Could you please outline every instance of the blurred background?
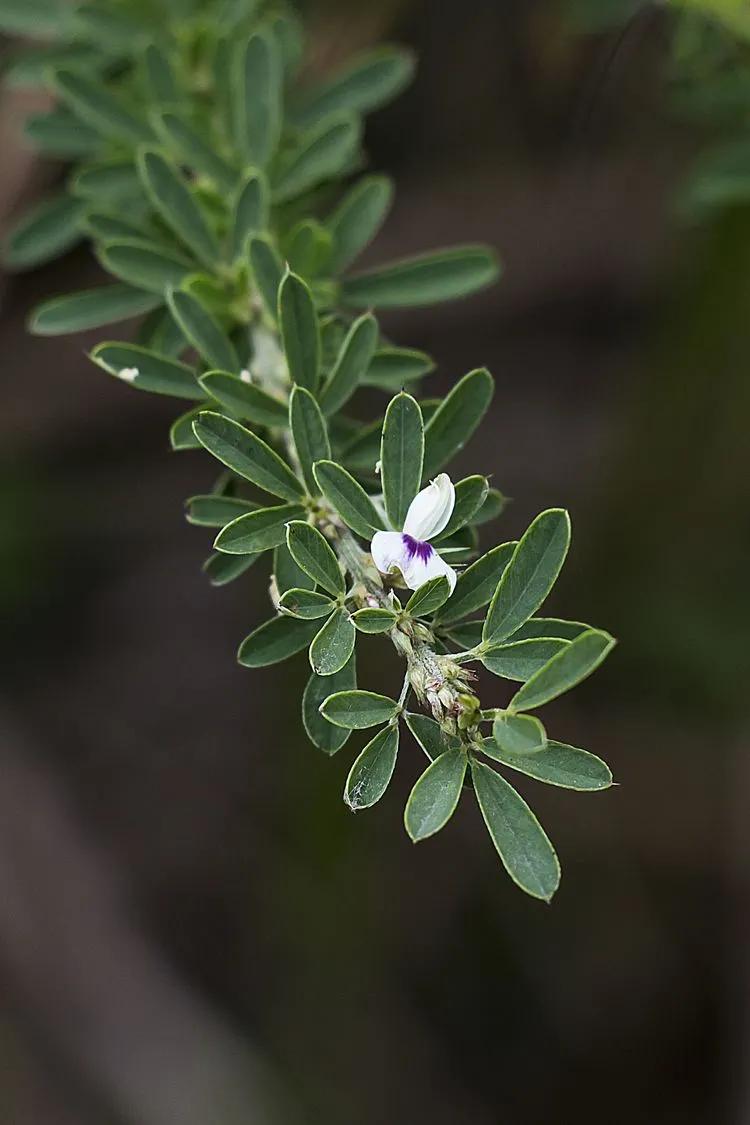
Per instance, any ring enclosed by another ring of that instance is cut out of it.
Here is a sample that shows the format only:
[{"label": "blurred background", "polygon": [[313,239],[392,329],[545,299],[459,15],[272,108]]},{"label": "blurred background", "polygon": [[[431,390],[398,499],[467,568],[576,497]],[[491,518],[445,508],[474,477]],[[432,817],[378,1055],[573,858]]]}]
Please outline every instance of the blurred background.
[{"label": "blurred background", "polygon": [[[172,403],[132,392],[88,363],[83,350],[101,336],[29,339],[23,318],[38,299],[95,281],[99,271],[83,249],[39,271],[2,278],[0,336],[4,391],[0,430],[0,594],[4,663],[0,697],[0,1121],[13,1125],[210,1125],[254,1123],[543,1125],[592,1122],[702,1125],[750,1123],[750,751],[747,716],[750,526],[750,206],[732,197],[698,216],[680,206],[695,161],[727,124],[689,105],[702,76],[676,58],[671,12],[650,4],[609,23],[604,6],[546,0],[306,4],[317,68],[383,36],[413,45],[421,58],[415,85],[367,126],[372,167],[396,176],[397,206],[369,261],[456,241],[486,241],[498,248],[506,268],[500,285],[461,304],[383,317],[396,341],[432,352],[439,364],[428,393],[444,393],[461,373],[485,363],[498,379],[493,410],[456,469],[489,474],[512,499],[497,536],[514,538],[544,506],[571,509],[574,547],[549,609],[611,629],[621,644],[595,679],[548,709],[555,736],[607,758],[620,785],[602,794],[576,794],[517,778],[558,848],[564,881],[551,908],[526,898],[508,881],[469,801],[440,836],[414,849],[402,830],[403,803],[423,763],[407,743],[387,799],[354,819],[340,798],[356,739],[331,761],[308,745],[298,714],[306,661],[250,673],[234,664],[236,643],[267,614],[266,584],[258,568],[227,589],[211,590],[200,570],[210,536],[184,523],[182,502],[212,477],[203,454],[168,451]],[[64,176],[63,166],[33,157],[20,140],[20,122],[40,98],[7,88],[0,97],[0,203],[4,227]]]}]

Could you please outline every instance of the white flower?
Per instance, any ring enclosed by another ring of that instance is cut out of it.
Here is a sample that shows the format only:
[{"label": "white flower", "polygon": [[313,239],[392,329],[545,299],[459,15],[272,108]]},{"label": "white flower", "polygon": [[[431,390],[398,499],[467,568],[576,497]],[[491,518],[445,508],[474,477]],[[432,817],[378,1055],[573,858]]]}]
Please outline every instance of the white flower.
[{"label": "white flower", "polygon": [[386,574],[396,568],[400,570],[407,586],[414,591],[431,579],[443,575],[448,579],[452,594],[456,581],[456,572],[438,554],[428,541],[441,533],[449,522],[455,503],[455,489],[447,474],[441,473],[432,483],[419,492],[410,505],[401,532],[377,532],[372,540],[371,553],[378,570]]}]

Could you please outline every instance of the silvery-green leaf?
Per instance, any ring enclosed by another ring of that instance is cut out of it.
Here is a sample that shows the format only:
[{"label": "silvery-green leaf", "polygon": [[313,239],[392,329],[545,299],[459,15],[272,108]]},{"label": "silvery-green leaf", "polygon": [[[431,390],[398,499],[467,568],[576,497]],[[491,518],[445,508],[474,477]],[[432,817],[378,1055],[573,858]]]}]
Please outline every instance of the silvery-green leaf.
[{"label": "silvery-green leaf", "polygon": [[488,478],[478,475],[474,475],[458,481],[455,486],[455,505],[448,523],[444,529],[436,539],[436,543],[441,543],[466,525],[471,522],[475,514],[479,510],[488,490]]},{"label": "silvery-green leaf", "polygon": [[194,433],[193,424],[197,420],[204,407],[196,407],[182,414],[172,423],[169,433],[170,445],[173,451],[179,451],[199,449],[201,445]]},{"label": "silvery-green leaf", "polygon": [[358,609],[352,616],[352,620],[358,631],[369,634],[377,634],[389,631],[397,620],[396,614],[385,608],[376,607]]},{"label": "silvery-green leaf", "polygon": [[303,277],[317,277],[326,267],[330,260],[332,244],[331,236],[322,224],[315,219],[308,218],[299,221],[291,230],[286,241],[286,257],[291,270]]},{"label": "silvery-green leaf", "polygon": [[139,288],[162,296],[168,287],[179,286],[195,268],[194,263],[182,255],[150,243],[142,238],[130,238],[109,242],[98,250],[97,256],[106,270],[115,277]]},{"label": "silvery-green leaf", "polygon": [[478,803],[492,840],[509,875],[518,886],[532,896],[549,902],[560,884],[560,867],[554,850],[546,834],[527,804],[505,779],[483,763],[472,761],[471,768]]},{"label": "silvery-green leaf", "polygon": [[321,406],[326,414],[334,414],[345,404],[354,393],[364,374],[371,364],[378,338],[378,323],[371,314],[364,314],[353,322],[342,344],[334,366],[322,390],[320,398]]},{"label": "silvery-green leaf", "polygon": [[302,714],[304,727],[313,745],[327,754],[332,755],[342,748],[350,736],[352,730],[330,723],[320,712],[320,707],[324,700],[333,692],[340,692],[354,689],[356,685],[356,656],[354,652],[345,667],[330,677],[323,677],[312,674],[305,688],[302,703]]},{"label": "silvery-green leaf", "polygon": [[377,350],[360,381],[364,385],[371,385],[397,392],[406,384],[422,377],[434,370],[435,364],[431,357],[426,353],[415,349],[390,347]]},{"label": "silvery-green leaf", "polygon": [[153,43],[148,43],[143,56],[144,72],[149,91],[150,100],[154,104],[162,104],[177,103],[179,99],[179,94],[170,58],[167,54]]},{"label": "silvery-green leaf", "polygon": [[198,400],[204,397],[192,369],[185,364],[137,345],[117,342],[105,342],[96,346],[90,354],[91,360],[104,370],[137,388],[147,391],[187,399]]},{"label": "silvery-green leaf", "polygon": [[278,308],[278,295],[283,275],[283,265],[276,249],[267,236],[253,235],[248,240],[248,252],[250,265],[257,288],[267,312],[275,321]]},{"label": "silvery-green leaf", "polygon": [[563,694],[591,674],[604,660],[616,643],[615,639],[604,631],[591,629],[570,642],[555,655],[521,687],[510,702],[509,707],[517,711],[534,709]]},{"label": "silvery-green leaf", "polygon": [[314,527],[302,521],[292,521],[287,527],[287,544],[291,554],[297,563],[316,583],[335,596],[345,593],[344,578],[337,558],[324,536]]},{"label": "silvery-green leaf", "polygon": [[410,597],[403,612],[413,617],[424,617],[433,613],[443,605],[450,596],[450,585],[446,577],[442,575],[429,580],[421,585]]},{"label": "silvery-green leaf", "polygon": [[150,311],[161,303],[161,298],[121,283],[115,283],[88,290],[71,293],[48,300],[37,306],[32,312],[28,327],[31,334],[43,336],[64,335],[123,321]]},{"label": "silvery-green leaf", "polygon": [[521,715],[501,714],[496,717],[493,723],[493,738],[502,751],[517,755],[535,754],[545,749],[547,742],[546,732],[541,722],[533,716]]},{"label": "silvery-green leaf", "polygon": [[6,239],[3,258],[5,265],[14,270],[29,269],[52,259],[63,253],[78,242],[82,236],[82,225],[83,203],[65,194],[49,199],[26,214],[11,230]]},{"label": "silvery-green leaf", "polygon": [[270,493],[292,502],[298,501],[304,493],[304,489],[289,467],[270,446],[238,423],[219,414],[203,410],[192,425],[198,441],[226,467]]},{"label": "silvery-green leaf", "polygon": [[371,307],[425,306],[467,295],[493,283],[500,273],[497,259],[491,251],[482,246],[467,246],[430,252],[407,258],[354,275],[346,279],[342,285],[342,299],[345,304],[356,307]]},{"label": "silvery-green leaf", "polygon": [[289,402],[289,425],[298,459],[310,495],[317,495],[318,487],[313,471],[313,466],[317,461],[329,458],[331,453],[326,423],[316,399],[310,391],[299,385],[294,385]]},{"label": "silvery-green leaf", "polygon": [[358,118],[348,113],[329,117],[302,136],[297,144],[285,157],[280,166],[278,177],[273,187],[273,198],[276,203],[286,202],[322,182],[340,174],[349,166],[359,147],[361,124]]},{"label": "silvery-green leaf", "polygon": [[282,116],[282,70],[275,39],[264,30],[251,35],[239,59],[239,72],[237,78],[237,103],[235,113],[237,129],[237,141],[248,163],[261,167],[266,166],[276,150],[281,132]]},{"label": "silvery-green leaf", "polygon": [[221,528],[242,514],[255,510],[257,506],[248,500],[232,496],[213,493],[193,496],[186,501],[186,518],[189,523],[198,526]]},{"label": "silvery-green leaf", "polygon": [[314,589],[315,581],[303,570],[298,565],[291,555],[287,546],[285,542],[275,549],[273,573],[279,595],[289,590],[299,588]]},{"label": "silvery-green leaf", "polygon": [[475,562],[459,575],[453,594],[438,613],[438,619],[441,626],[458,620],[480,609],[489,602],[517,546],[515,542],[498,545]]},{"label": "silvery-green leaf", "polygon": [[63,30],[69,14],[68,5],[61,0],[3,0],[0,4],[0,30],[9,34],[33,37],[42,37],[55,36]]},{"label": "silvery-green leaf", "polygon": [[381,226],[390,208],[393,196],[393,185],[391,180],[384,176],[368,176],[361,179],[344,197],[327,221],[327,225],[333,239],[332,272],[341,273],[374,238]]},{"label": "silvery-green leaf", "polygon": [[166,297],[168,306],[172,315],[187,339],[211,367],[222,370],[239,370],[240,364],[233,346],[215,318],[193,294],[178,289],[167,290]]},{"label": "silvery-green leaf", "polygon": [[242,575],[260,556],[258,555],[232,556],[214,552],[205,562],[202,568],[213,587],[221,587],[226,585]]},{"label": "silvery-green leaf", "polygon": [[290,378],[298,385],[314,392],[318,384],[321,354],[320,335],[316,311],[309,288],[301,278],[290,272],[283,277],[278,294],[278,318],[283,346],[289,369]]},{"label": "silvery-green leaf", "polygon": [[510,561],[504,571],[491,602],[484,629],[484,642],[494,644],[511,636],[532,616],[544,601],[555,583],[567,554],[570,541],[570,521],[566,510],[552,509],[538,515],[520,540]]},{"label": "silvery-green leaf", "polygon": [[311,590],[303,588],[292,588],[284,592],[280,599],[279,608],[292,616],[308,620],[315,620],[331,615],[336,607],[334,602],[327,595]]},{"label": "silvery-green leaf", "polygon": [[[24,121],[23,134],[33,147],[49,156],[64,159],[82,159],[95,157],[100,151],[102,143],[100,133],[84,124],[75,114],[61,106],[47,112],[32,114]],[[132,179],[138,179],[133,172]]]},{"label": "silvery-green leaf", "polygon": [[130,112],[101,83],[72,70],[59,69],[54,74],[54,87],[67,106],[87,125],[94,129],[108,142],[118,139],[131,145],[150,141],[154,135],[146,121]]},{"label": "silvery-green leaf", "polygon": [[405,829],[414,843],[433,835],[443,828],[455,811],[461,794],[467,767],[467,756],[463,748],[447,750],[434,760],[417,781],[411,792],[406,805],[404,816]]},{"label": "silvery-green leaf", "polygon": [[221,371],[210,371],[199,377],[199,383],[206,393],[237,417],[257,425],[272,428],[286,428],[288,421],[288,409],[287,404],[272,396],[265,391],[235,375]]},{"label": "silvery-green leaf", "polygon": [[291,503],[278,506],[258,509],[238,516],[221,529],[214,543],[214,548],[227,554],[254,554],[276,547],[285,541],[287,523],[304,515],[304,508]]},{"label": "silvery-green leaf", "polygon": [[393,724],[380,731],[366,746],[355,761],[347,778],[344,795],[345,802],[353,812],[373,806],[383,795],[393,774],[397,757],[399,738],[398,726]]},{"label": "silvery-green leaf", "polygon": [[376,463],[379,459],[382,433],[382,423],[379,419],[371,423],[361,426],[355,436],[345,444],[341,452],[341,460],[352,469],[374,476]]},{"label": "silvery-green leaf", "polygon": [[97,44],[103,53],[121,52],[125,43],[132,54],[143,50],[151,30],[149,26],[126,9],[118,9],[106,7],[96,0],[89,3],[81,3],[73,6],[70,15],[70,35],[84,38]]},{"label": "silvery-green leaf", "polygon": [[[480,645],[482,637],[483,619],[448,625],[447,634],[452,641],[462,650],[472,649]],[[442,629],[442,621],[437,624]]]},{"label": "silvery-green leaf", "polygon": [[553,618],[532,617],[523,624],[508,640],[513,642],[537,638],[553,638],[567,640],[574,640],[583,633],[590,630],[591,626],[579,622]]},{"label": "silvery-green leaf", "polygon": [[[269,219],[269,191],[266,178],[259,170],[252,170],[247,176],[241,187],[233,208],[233,220],[231,238],[231,254],[234,261],[242,258],[245,253],[249,236],[259,234],[267,228]],[[275,313],[278,284],[277,280],[271,304],[272,309]],[[282,269],[279,263],[279,276]]]},{"label": "silvery-green leaf", "polygon": [[214,182],[217,188],[222,192],[233,191],[238,179],[238,172],[219,155],[211,144],[206,140],[181,116],[172,110],[155,115],[153,119],[157,128],[178,160]]},{"label": "silvery-green leaf", "polygon": [[348,610],[341,608],[328,619],[311,643],[309,656],[312,669],[318,675],[328,677],[339,671],[346,665],[354,650],[356,638],[356,630],[350,619]]},{"label": "silvery-green leaf", "polygon": [[220,256],[218,242],[194,196],[176,166],[156,150],[146,149],[138,153],[137,167],[143,184],[151,200],[164,222],[185,245],[195,254],[196,258],[210,269],[214,268]]},{"label": "silvery-green leaf", "polygon": [[494,674],[510,680],[528,681],[555,655],[570,642],[560,639],[540,637],[517,641],[511,641],[482,650],[481,660],[485,667]]},{"label": "silvery-green leaf", "polygon": [[340,691],[328,696],[321,705],[320,712],[333,724],[351,729],[364,729],[389,722],[398,713],[399,705],[396,701],[386,696],[368,691],[356,690],[352,691]]},{"label": "silvery-green leaf", "polygon": [[487,369],[478,369],[468,373],[453,387],[431,418],[425,429],[424,477],[432,477],[461,450],[473,434],[487,411],[494,392],[494,382]]},{"label": "silvery-green leaf", "polygon": [[290,616],[278,616],[266,622],[248,636],[239,647],[237,658],[239,663],[245,667],[254,668],[270,665],[280,662],[308,647],[318,628],[318,622],[297,619]]},{"label": "silvery-green leaf", "polygon": [[332,113],[342,110],[366,113],[378,108],[396,96],[410,81],[414,71],[414,55],[401,47],[383,46],[360,53],[349,61],[342,70],[311,90],[305,91],[301,104],[293,113],[294,121],[304,124],[319,120]]},{"label": "silvery-green leaf", "polygon": [[361,486],[348,472],[335,462],[328,460],[316,461],[313,469],[315,480],[324,497],[335,509],[347,525],[357,534],[365,538],[371,538],[375,531],[383,529],[383,521],[370,498]]},{"label": "silvery-green leaf", "polygon": [[445,732],[435,720],[426,715],[419,713],[404,712],[404,718],[410,731],[429,759],[434,760],[449,751],[454,751],[461,747],[460,740],[456,737]]},{"label": "silvery-green leaf", "polygon": [[612,774],[605,762],[591,753],[550,739],[545,749],[534,755],[516,755],[503,751],[493,739],[485,739],[482,751],[489,757],[522,773],[548,784],[579,791],[599,791],[612,786]]},{"label": "silvery-green leaf", "polygon": [[381,467],[381,479],[386,512],[393,527],[398,530],[402,528],[409,506],[419,490],[423,471],[424,436],[422,415],[419,406],[412,396],[402,392],[393,398],[387,408],[383,424],[380,455]]},{"label": "silvery-green leaf", "polygon": [[69,184],[71,192],[78,197],[96,202],[97,207],[117,208],[120,212],[126,208],[128,217],[140,216],[144,209],[148,209],[150,205],[135,167],[133,161],[114,158],[94,164],[87,164],[72,175]]},{"label": "silvery-green leaf", "polygon": [[490,488],[484,501],[477,513],[473,517],[472,522],[477,525],[483,524],[491,521],[499,517],[504,511],[509,501],[507,497],[499,490],[495,488]]},{"label": "silvery-green leaf", "polygon": [[[75,69],[98,72],[102,69],[103,60],[100,52],[92,44],[78,43],[53,43],[13,51],[4,71],[4,82],[8,89],[23,89],[45,87],[50,84],[50,76],[56,69]],[[19,8],[23,5],[23,0],[6,0],[6,3],[0,4],[0,30],[4,7]]]}]

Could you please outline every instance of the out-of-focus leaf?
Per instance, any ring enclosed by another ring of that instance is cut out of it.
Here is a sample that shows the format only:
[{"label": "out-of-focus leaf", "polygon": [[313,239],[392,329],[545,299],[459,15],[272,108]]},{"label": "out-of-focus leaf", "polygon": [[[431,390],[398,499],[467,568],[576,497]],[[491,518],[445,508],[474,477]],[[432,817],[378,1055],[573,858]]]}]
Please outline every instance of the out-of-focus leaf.
[{"label": "out-of-focus leaf", "polygon": [[418,255],[353,275],[342,283],[342,298],[344,303],[356,307],[379,307],[422,306],[466,296],[493,283],[499,275],[499,266],[493,253],[485,247],[466,246]]}]

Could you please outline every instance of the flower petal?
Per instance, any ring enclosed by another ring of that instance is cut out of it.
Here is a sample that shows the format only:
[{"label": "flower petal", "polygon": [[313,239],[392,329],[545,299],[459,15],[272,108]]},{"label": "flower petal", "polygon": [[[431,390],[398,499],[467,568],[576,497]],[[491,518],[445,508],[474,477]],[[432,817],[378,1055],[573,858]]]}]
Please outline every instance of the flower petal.
[{"label": "flower petal", "polygon": [[455,571],[433,548],[425,561],[417,553],[412,557],[407,556],[399,565],[407,586],[414,591],[426,582],[433,578],[444,575],[449,581],[451,594],[455,588],[457,576]]},{"label": "flower petal", "polygon": [[417,540],[424,541],[432,538],[446,528],[455,504],[455,489],[447,473],[441,473],[428,486],[421,490],[410,504],[404,523],[404,532]]},{"label": "flower petal", "polygon": [[397,532],[377,531],[371,542],[371,552],[374,563],[380,572],[386,574],[394,567],[401,569],[408,563],[408,553],[401,534]]}]

